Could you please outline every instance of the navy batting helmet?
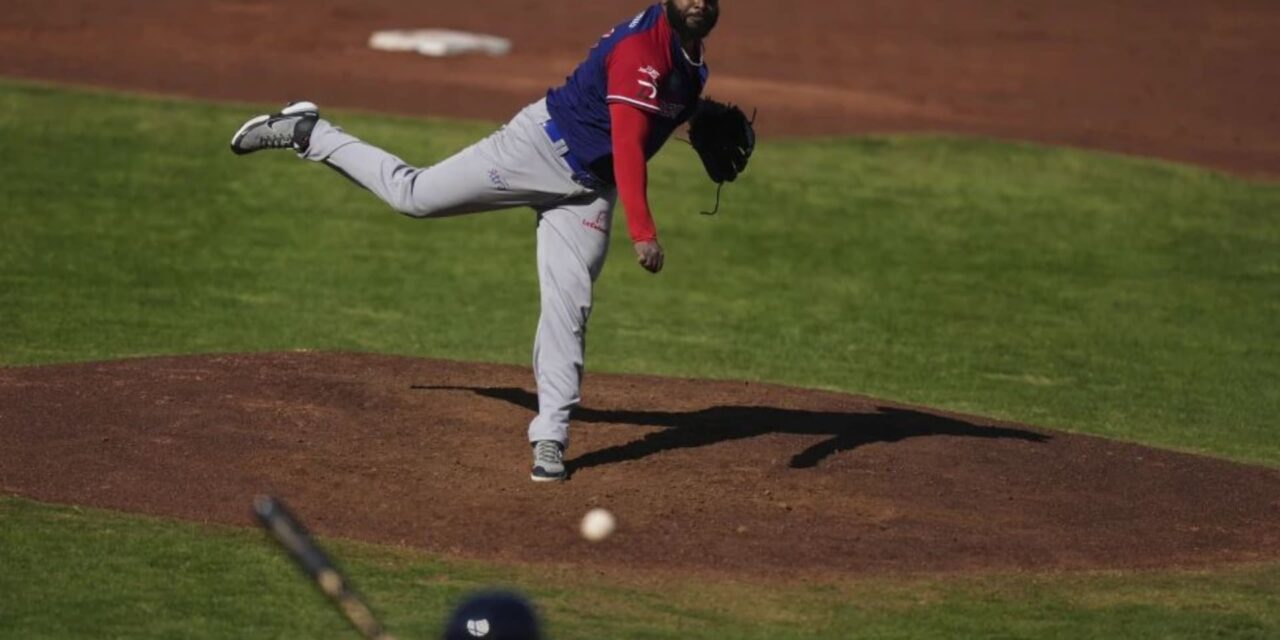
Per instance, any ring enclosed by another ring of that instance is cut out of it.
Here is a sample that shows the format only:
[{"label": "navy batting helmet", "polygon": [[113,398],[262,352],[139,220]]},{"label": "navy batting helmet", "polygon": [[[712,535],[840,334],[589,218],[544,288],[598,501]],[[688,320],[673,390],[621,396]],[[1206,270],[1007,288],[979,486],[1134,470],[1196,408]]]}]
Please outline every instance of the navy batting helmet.
[{"label": "navy batting helmet", "polygon": [[493,591],[474,594],[455,609],[446,627],[445,640],[473,640],[477,638],[488,640],[540,640],[539,625],[532,607],[523,597],[511,592]]}]

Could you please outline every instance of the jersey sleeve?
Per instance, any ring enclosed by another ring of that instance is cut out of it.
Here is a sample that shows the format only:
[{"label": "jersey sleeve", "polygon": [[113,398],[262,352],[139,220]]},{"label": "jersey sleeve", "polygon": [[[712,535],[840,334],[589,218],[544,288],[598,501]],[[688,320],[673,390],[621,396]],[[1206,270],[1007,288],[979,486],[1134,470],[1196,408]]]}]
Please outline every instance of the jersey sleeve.
[{"label": "jersey sleeve", "polygon": [[624,209],[629,233],[633,242],[638,243],[657,239],[657,232],[647,200],[647,169],[644,150],[644,144],[649,134],[651,115],[620,101],[610,105],[614,170],[618,193]]},{"label": "jersey sleeve", "polygon": [[607,86],[606,101],[610,103],[626,103],[652,113],[660,113],[659,90],[663,78],[670,70],[669,56],[655,39],[647,34],[637,34],[620,41],[608,57],[606,63]]}]

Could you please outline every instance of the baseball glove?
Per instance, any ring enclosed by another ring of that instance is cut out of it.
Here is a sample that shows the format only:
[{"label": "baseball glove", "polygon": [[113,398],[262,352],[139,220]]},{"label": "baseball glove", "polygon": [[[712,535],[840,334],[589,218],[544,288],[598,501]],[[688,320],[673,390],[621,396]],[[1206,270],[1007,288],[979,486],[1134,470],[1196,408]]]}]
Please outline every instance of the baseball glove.
[{"label": "baseball glove", "polygon": [[747,165],[755,146],[754,116],[749,120],[740,108],[732,104],[728,104],[709,99],[702,99],[689,124],[689,141],[699,156],[711,180],[719,184],[734,181]]}]

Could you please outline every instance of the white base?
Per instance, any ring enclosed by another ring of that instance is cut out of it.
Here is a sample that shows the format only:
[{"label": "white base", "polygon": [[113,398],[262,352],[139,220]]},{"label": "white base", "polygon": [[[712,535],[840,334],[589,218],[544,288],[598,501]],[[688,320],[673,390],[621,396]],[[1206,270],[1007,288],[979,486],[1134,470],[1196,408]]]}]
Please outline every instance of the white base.
[{"label": "white base", "polygon": [[433,57],[441,57],[480,53],[495,56],[500,56],[508,54],[512,47],[510,40],[495,36],[448,30],[434,29],[422,29],[418,30],[396,30],[378,31],[371,35],[368,45],[375,50],[394,51],[400,52],[407,51]]}]

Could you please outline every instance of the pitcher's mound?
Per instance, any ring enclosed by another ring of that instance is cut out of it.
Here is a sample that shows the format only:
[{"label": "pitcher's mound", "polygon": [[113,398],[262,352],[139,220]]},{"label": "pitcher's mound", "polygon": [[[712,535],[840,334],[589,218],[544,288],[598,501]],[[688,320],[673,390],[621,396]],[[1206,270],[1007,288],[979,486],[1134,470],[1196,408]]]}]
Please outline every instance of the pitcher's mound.
[{"label": "pitcher's mound", "polygon": [[[566,484],[531,484],[525,429],[536,405],[530,371],[515,367],[356,354],[288,353],[144,359],[105,363],[0,369],[0,489],[34,498],[206,521],[247,524],[253,494],[278,493],[318,532],[489,560],[777,574],[1169,566],[1280,557],[1280,471],[882,402],[863,397],[749,383],[590,374],[568,454],[573,476]],[[578,520],[592,506],[606,506],[618,516],[619,530],[602,544],[587,543],[577,533]]]}]

